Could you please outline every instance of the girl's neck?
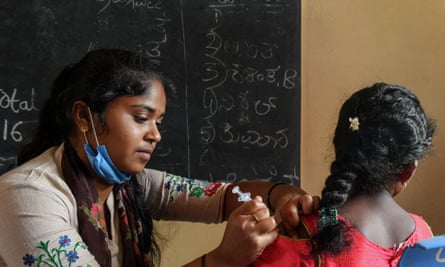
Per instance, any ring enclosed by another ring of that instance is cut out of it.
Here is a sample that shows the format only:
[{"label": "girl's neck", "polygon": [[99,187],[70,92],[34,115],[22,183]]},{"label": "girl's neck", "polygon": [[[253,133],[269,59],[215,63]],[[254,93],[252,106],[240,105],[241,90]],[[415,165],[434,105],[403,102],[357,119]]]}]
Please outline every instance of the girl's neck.
[{"label": "girl's neck", "polygon": [[382,246],[390,248],[399,243],[405,241],[414,230],[415,226],[414,221],[408,213],[395,202],[390,193],[385,190],[384,191],[374,195],[365,195],[357,196],[347,201],[347,203],[341,208],[340,213],[343,216],[348,220],[368,239]]},{"label": "girl's neck", "polygon": [[366,194],[358,195],[354,196],[347,200],[347,201],[343,206],[341,210],[342,213],[357,214],[355,213],[361,214],[370,210],[365,210],[357,209],[357,207],[364,207],[373,209],[378,209],[383,208],[391,204],[396,204],[393,198],[389,192],[385,190],[375,194]]}]

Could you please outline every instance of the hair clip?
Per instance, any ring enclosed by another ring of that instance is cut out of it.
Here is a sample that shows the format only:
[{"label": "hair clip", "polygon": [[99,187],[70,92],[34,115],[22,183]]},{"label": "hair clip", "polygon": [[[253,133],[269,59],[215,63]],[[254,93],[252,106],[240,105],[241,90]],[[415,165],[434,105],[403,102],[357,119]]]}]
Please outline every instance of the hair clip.
[{"label": "hair clip", "polygon": [[351,128],[353,132],[354,131],[358,131],[359,129],[359,125],[360,125],[358,117],[351,118],[350,116],[349,120],[350,124],[349,128]]}]

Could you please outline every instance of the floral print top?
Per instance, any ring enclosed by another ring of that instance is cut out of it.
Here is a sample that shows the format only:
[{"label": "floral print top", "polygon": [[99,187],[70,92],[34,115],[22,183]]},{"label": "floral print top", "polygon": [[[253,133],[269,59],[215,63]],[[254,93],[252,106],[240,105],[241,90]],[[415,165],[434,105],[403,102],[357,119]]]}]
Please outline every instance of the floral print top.
[{"label": "floral print top", "polygon": [[[75,263],[79,260],[78,250],[82,249],[85,250],[88,248],[81,242],[77,242],[74,244],[71,243],[71,239],[66,235],[62,235],[59,239],[58,244],[50,244],[49,240],[45,242],[40,240],[40,244],[35,247],[40,251],[36,254],[26,253],[22,258],[24,266],[46,266],[51,267],[68,266],[68,267],[75,266],[79,266]],[[92,265],[86,264],[87,267]]]},{"label": "floral print top", "polygon": [[190,196],[198,197],[198,198],[204,195],[209,197],[215,194],[219,188],[223,185],[221,182],[212,182],[202,181],[174,175],[167,173],[166,176],[165,188],[171,192],[169,196],[171,201],[174,201],[175,197],[174,196],[176,192],[183,193],[187,188]]},{"label": "floral print top", "polygon": [[[76,200],[62,177],[60,170],[60,163],[63,145],[48,150],[39,156],[0,177],[0,220],[3,224],[0,228],[0,266],[99,266],[85,245],[77,230],[78,224],[76,212],[83,212],[76,209]],[[153,219],[162,219],[181,220],[211,223],[222,222],[224,197],[228,184],[215,182],[207,182],[181,177],[150,169],[146,169],[136,177],[144,189],[143,193],[148,207],[152,210]],[[88,211],[98,227],[105,227],[100,211],[93,208]],[[116,247],[116,253],[112,253],[113,266],[120,266],[118,261],[121,250],[117,244],[110,243]],[[111,220],[113,229],[120,228],[113,224],[116,220]]]}]

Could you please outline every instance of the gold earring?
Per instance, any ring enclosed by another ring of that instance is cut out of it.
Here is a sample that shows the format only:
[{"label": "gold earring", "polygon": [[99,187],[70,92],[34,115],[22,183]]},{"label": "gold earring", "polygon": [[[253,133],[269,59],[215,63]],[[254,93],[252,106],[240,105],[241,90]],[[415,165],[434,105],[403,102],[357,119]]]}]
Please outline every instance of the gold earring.
[{"label": "gold earring", "polygon": [[85,143],[88,144],[88,140],[86,134],[87,130],[88,132],[88,127],[86,126],[81,126],[80,129],[84,137]]}]

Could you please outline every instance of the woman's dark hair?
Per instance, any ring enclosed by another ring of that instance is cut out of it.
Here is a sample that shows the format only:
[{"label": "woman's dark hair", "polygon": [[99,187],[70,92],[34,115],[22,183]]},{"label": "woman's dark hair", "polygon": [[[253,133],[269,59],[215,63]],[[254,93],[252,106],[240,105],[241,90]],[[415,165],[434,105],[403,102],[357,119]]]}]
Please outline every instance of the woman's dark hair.
[{"label": "woman's dark hair", "polygon": [[323,211],[340,209],[348,199],[360,194],[372,195],[391,188],[399,179],[399,174],[413,165],[415,161],[423,157],[432,145],[432,136],[435,129],[435,124],[425,113],[416,96],[409,90],[401,86],[382,83],[377,83],[372,86],[357,91],[345,102],[341,108],[333,142],[335,149],[335,160],[331,163],[330,174],[325,181],[320,208],[319,232],[313,237],[314,252],[338,254],[352,242],[348,237],[346,224],[338,220],[326,224],[326,218],[324,218]]},{"label": "woman's dark hair", "polygon": [[[57,77],[52,87],[50,97],[45,104],[39,115],[39,124],[33,140],[21,152],[18,157],[18,163],[20,164],[40,154],[50,147],[59,145],[67,141],[74,127],[74,122],[71,112],[74,102],[80,100],[85,102],[93,112],[98,113],[104,125],[104,111],[109,102],[120,96],[134,96],[141,95],[150,90],[152,81],[160,81],[166,91],[167,96],[174,93],[174,86],[161,72],[158,65],[146,58],[129,51],[114,49],[101,49],[88,52],[79,63],[67,66]],[[153,223],[150,212],[143,202],[140,185],[136,182],[131,182],[135,195],[139,198],[135,200],[143,213],[144,232],[149,233],[147,240],[142,240],[142,246],[150,248],[151,259],[154,263],[159,261],[160,255],[159,248],[154,239]]]},{"label": "woman's dark hair", "polygon": [[167,95],[174,93],[174,85],[162,73],[159,66],[147,58],[126,50],[110,49],[101,49],[88,52],[79,63],[70,65],[63,69],[54,82],[52,87],[50,96],[39,114],[39,124],[32,140],[20,153],[18,157],[18,163],[20,164],[38,155],[50,147],[59,145],[68,139],[74,124],[71,112],[73,103],[79,100],[83,101],[88,105],[92,112],[99,113],[103,119],[103,113],[108,103],[119,96],[136,96],[144,93],[151,88],[151,81],[156,80],[160,81],[166,91]]}]

